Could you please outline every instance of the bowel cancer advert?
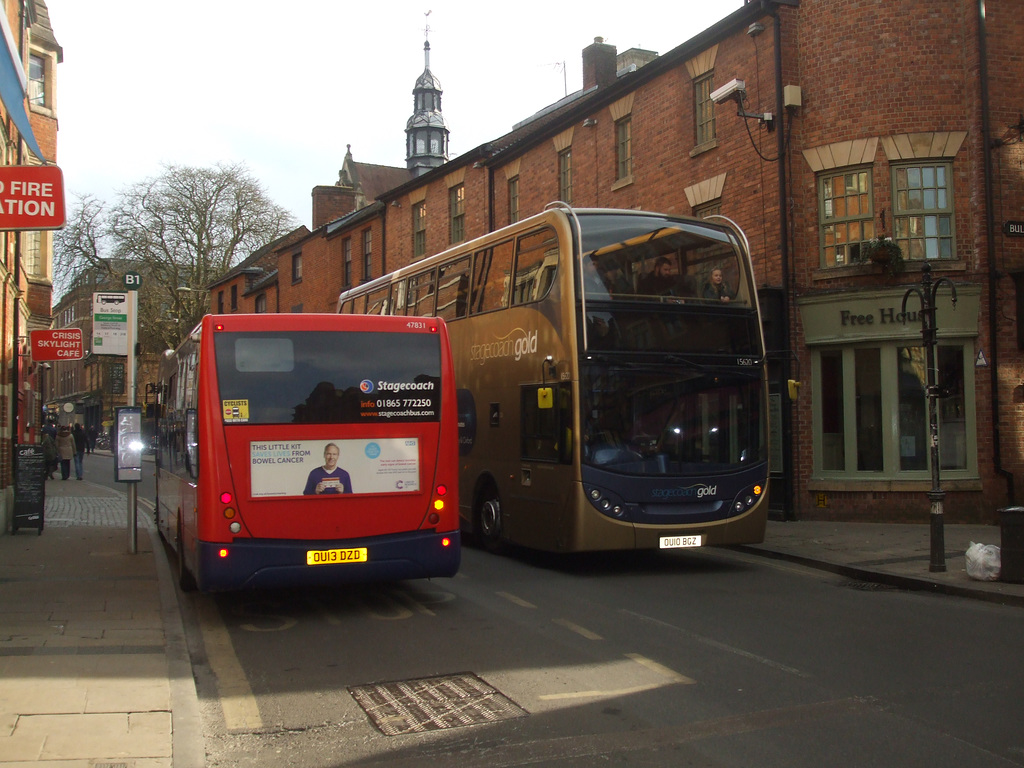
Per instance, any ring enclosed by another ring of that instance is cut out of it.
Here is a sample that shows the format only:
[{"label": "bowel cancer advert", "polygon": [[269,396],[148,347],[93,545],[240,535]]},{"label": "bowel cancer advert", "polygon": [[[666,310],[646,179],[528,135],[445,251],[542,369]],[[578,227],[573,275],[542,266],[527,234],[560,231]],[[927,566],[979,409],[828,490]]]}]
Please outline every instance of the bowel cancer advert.
[{"label": "bowel cancer advert", "polygon": [[419,463],[418,438],[380,438],[376,439],[353,439],[250,442],[251,496],[263,497],[396,493],[419,491]]}]

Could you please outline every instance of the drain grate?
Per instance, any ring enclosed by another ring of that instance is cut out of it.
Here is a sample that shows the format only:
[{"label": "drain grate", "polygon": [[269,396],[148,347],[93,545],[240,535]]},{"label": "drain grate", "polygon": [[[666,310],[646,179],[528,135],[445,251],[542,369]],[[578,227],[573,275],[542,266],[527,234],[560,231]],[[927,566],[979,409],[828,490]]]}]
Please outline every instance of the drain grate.
[{"label": "drain grate", "polygon": [[423,679],[349,687],[349,692],[379,730],[385,735],[392,736],[474,725],[522,717],[528,713],[472,672]]}]

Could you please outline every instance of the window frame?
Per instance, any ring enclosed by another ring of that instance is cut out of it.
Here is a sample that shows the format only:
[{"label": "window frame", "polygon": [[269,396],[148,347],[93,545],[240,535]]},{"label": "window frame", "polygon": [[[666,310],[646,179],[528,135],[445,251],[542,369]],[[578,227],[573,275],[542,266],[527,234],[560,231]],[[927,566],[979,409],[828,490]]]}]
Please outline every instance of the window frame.
[{"label": "window frame", "polygon": [[[902,250],[904,259],[922,261],[947,261],[956,260],[955,206],[952,162],[935,159],[924,161],[918,160],[890,165],[893,219],[893,237]],[[943,185],[926,186],[923,179],[920,187],[922,206],[915,208],[901,203],[901,198],[906,197],[909,204],[910,189],[904,190],[900,188],[899,176],[916,170],[923,177],[928,169],[946,178]],[[914,219],[921,219],[922,232],[912,232],[909,222]],[[927,219],[936,217],[935,233],[929,234]],[[936,204],[930,207],[926,205],[929,191],[935,192]],[[929,241],[935,241],[935,255],[929,255]],[[937,199],[944,196],[946,205],[939,207]],[[943,244],[948,245],[948,255],[942,255]],[[943,219],[947,229],[941,233]]]},{"label": "window frame", "polygon": [[352,248],[351,237],[345,237],[342,241],[342,274],[343,286],[347,287],[351,287],[352,283]]},{"label": "window frame", "polygon": [[411,210],[412,220],[412,256],[415,260],[426,256],[426,200],[413,203]]},{"label": "window frame", "polygon": [[[873,167],[869,165],[833,168],[818,174],[816,178],[818,209],[819,265],[822,269],[844,267],[862,262],[863,244],[875,236],[874,217]],[[840,178],[844,178],[843,195],[835,195],[833,187],[831,196],[826,197],[826,184]],[[845,194],[849,188],[845,177],[865,175],[863,184],[858,183],[857,194]],[[866,197],[867,212],[860,210],[855,214],[849,214],[849,200],[855,197],[861,209],[861,197]],[[850,239],[850,233],[855,223],[860,235],[857,239]],[[842,200],[843,215],[836,215],[837,200]],[[833,211],[831,215],[827,213],[830,203]],[[830,239],[829,232],[831,228],[833,234]],[[841,260],[839,250],[843,248]]]},{"label": "window frame", "polygon": [[363,278],[364,282],[372,279],[372,230],[368,228],[363,230],[361,234],[363,254]]},{"label": "window frame", "polygon": [[449,244],[456,244],[464,241],[466,236],[465,225],[465,183],[459,183],[450,187],[448,191],[449,223]]},{"label": "window frame", "polygon": [[509,224],[516,223],[520,220],[520,205],[519,188],[520,178],[518,174],[508,179]]},{"label": "window frame", "polygon": [[291,265],[291,281],[293,285],[302,281],[302,252],[299,251],[292,254]]},{"label": "window frame", "polygon": [[715,105],[711,97],[714,79],[714,71],[711,70],[693,79],[694,97],[694,139],[697,146],[709,144],[715,141],[717,136]]},{"label": "window frame", "polygon": [[626,115],[615,122],[616,144],[616,181],[623,181],[632,179],[633,169],[633,161],[631,149],[632,115]]},{"label": "window frame", "polygon": [[558,152],[557,160],[558,178],[558,199],[568,205],[572,205],[573,188],[572,167],[572,148],[570,146]]}]

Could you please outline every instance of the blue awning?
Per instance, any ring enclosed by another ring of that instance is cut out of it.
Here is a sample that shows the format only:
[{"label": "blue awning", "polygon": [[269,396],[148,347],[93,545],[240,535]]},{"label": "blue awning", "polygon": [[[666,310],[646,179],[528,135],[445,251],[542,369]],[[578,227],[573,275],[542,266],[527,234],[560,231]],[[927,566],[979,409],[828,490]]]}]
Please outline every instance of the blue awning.
[{"label": "blue awning", "polygon": [[0,53],[0,99],[30,151],[43,163],[48,162],[42,153],[34,136],[25,104],[27,81],[21,59],[5,14],[0,13],[0,26],[2,26],[5,39],[3,49]]}]

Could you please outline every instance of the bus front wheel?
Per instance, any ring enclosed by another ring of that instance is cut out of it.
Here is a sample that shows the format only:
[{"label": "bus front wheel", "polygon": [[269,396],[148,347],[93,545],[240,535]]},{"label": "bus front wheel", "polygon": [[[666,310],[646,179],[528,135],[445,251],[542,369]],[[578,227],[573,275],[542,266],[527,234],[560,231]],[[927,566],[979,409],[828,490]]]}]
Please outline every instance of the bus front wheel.
[{"label": "bus front wheel", "polygon": [[482,492],[478,506],[477,519],[477,527],[478,537],[483,547],[492,552],[498,552],[502,546],[502,525],[500,501],[496,490],[492,487],[488,487]]}]

